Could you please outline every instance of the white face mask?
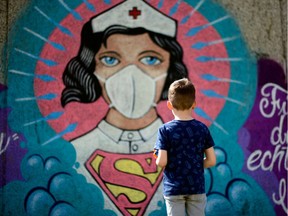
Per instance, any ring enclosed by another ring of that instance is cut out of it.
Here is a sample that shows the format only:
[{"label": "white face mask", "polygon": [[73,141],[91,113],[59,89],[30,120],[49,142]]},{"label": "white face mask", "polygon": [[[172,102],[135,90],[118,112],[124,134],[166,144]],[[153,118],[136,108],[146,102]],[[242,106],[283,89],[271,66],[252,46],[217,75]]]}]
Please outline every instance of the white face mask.
[{"label": "white face mask", "polygon": [[136,119],[141,117],[149,111],[152,106],[156,106],[154,101],[156,92],[156,81],[164,78],[168,75],[166,73],[155,78],[151,77],[145,73],[135,65],[129,65],[113,75],[106,80],[98,75],[96,75],[98,79],[105,83],[105,87],[109,98],[111,102],[110,107],[114,107],[116,109],[127,118],[132,118]]}]

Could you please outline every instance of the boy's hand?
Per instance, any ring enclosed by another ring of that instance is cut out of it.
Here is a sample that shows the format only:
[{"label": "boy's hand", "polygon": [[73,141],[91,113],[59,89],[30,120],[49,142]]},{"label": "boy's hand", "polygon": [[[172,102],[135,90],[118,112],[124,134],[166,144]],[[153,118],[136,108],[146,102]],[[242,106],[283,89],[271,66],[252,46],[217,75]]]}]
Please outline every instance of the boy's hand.
[{"label": "boy's hand", "polygon": [[153,155],[156,160],[158,157],[158,151],[159,153],[158,149],[154,149]]}]

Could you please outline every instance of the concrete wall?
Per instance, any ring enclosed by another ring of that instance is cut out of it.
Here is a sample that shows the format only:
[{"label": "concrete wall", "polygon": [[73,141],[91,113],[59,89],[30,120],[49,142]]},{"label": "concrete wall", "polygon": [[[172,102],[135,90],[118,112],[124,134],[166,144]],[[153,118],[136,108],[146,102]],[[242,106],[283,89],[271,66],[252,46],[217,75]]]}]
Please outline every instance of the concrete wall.
[{"label": "concrete wall", "polygon": [[[169,17],[177,20],[177,40],[183,51],[183,58],[172,57],[165,68],[165,51],[146,37],[108,37],[107,46],[122,54],[120,63],[132,61],[142,70],[130,75],[139,81],[139,91],[134,104],[139,106],[135,112],[127,113],[131,90],[126,76],[116,78],[111,88],[117,87],[113,94],[102,84],[103,80],[98,77],[98,83],[89,73],[105,76],[113,67],[105,67],[100,56],[96,67],[86,67],[97,43],[81,54],[82,62],[74,61],[69,70],[65,70],[69,62],[77,55],[81,40],[80,34],[83,26],[92,17],[103,11],[112,14],[111,9],[122,0],[80,1],[5,0],[0,2],[0,42],[2,60],[0,83],[0,176],[1,215],[96,215],[156,215],[165,215],[165,205],[162,195],[162,170],[156,167],[152,152],[158,126],[174,118],[167,108],[165,100],[159,99],[165,78],[155,82],[155,95],[153,95],[154,78],[165,72],[175,79],[180,70],[168,71],[176,59],[188,69],[186,76],[195,84],[197,91],[197,106],[192,116],[202,121],[208,126],[214,140],[217,163],[215,167],[205,170],[207,200],[206,215],[274,215],[281,216],[287,215],[287,68],[287,0],[251,0],[247,1],[229,0],[195,0],[179,1],[151,0],[147,2]],[[143,65],[132,59],[137,50],[147,47],[160,53],[162,62],[159,66]],[[162,26],[152,29],[171,36],[172,24],[161,16]],[[82,38],[88,48],[97,39],[89,37],[89,31],[83,31]],[[146,112],[139,112],[149,103],[149,93],[158,104]],[[112,103],[120,105],[115,109],[110,109],[108,105],[121,88],[122,93]],[[117,13],[108,17],[114,22],[118,22]],[[131,72],[127,68],[122,74]],[[96,89],[92,94],[90,86]],[[150,21],[147,28],[155,22]],[[143,75],[144,70],[150,77]]]}]

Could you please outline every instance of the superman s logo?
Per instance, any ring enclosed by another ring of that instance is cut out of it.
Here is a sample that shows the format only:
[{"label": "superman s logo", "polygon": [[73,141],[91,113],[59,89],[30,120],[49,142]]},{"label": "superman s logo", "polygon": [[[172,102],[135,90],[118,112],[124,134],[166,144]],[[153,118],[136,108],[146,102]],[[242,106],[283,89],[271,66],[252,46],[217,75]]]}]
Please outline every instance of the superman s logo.
[{"label": "superman s logo", "polygon": [[132,216],[143,215],[147,207],[158,187],[162,179],[162,172],[161,168],[157,167],[152,152],[140,154],[123,154],[111,153],[100,150],[96,150],[88,160],[85,165],[88,170],[103,190],[122,213],[126,216]]}]

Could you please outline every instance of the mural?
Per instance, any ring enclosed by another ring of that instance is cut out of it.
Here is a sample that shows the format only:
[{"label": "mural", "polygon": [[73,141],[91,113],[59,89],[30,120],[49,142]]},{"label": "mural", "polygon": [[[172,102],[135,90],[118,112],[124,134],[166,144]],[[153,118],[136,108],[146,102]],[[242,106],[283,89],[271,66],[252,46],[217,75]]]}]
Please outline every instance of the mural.
[{"label": "mural", "polygon": [[268,59],[257,60],[251,55],[233,18],[221,6],[210,0],[146,0],[108,0],[42,1],[32,0],[25,9],[9,34],[9,41],[5,48],[9,54],[7,69],[8,85],[0,85],[0,111],[1,123],[0,130],[1,182],[1,203],[0,212],[4,215],[70,215],[101,215],[167,215],[162,194],[162,170],[156,166],[152,153],[158,127],[164,122],[171,120],[173,116],[166,108],[167,88],[175,79],[187,77],[195,84],[197,105],[193,116],[208,125],[216,144],[217,167],[205,170],[207,200],[206,215],[286,215],[287,211],[287,126],[287,81],[283,69],[278,63]]},{"label": "mural", "polygon": [[277,205],[275,207],[278,216],[287,214],[287,167],[288,163],[287,146],[287,94],[287,78],[282,67],[276,62],[269,59],[260,59],[258,62],[258,86],[254,106],[247,121],[239,131],[239,142],[243,147],[245,156],[246,166],[243,167],[244,172],[256,179],[269,196],[272,202]]}]

